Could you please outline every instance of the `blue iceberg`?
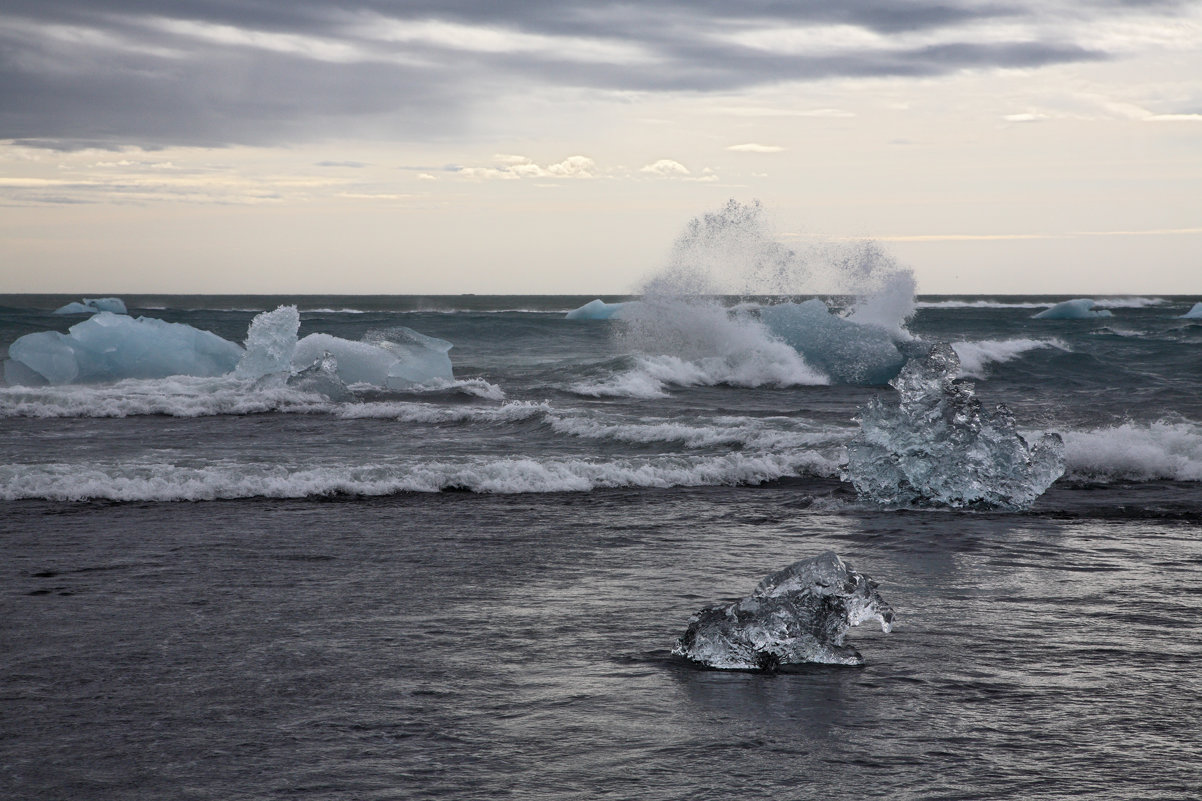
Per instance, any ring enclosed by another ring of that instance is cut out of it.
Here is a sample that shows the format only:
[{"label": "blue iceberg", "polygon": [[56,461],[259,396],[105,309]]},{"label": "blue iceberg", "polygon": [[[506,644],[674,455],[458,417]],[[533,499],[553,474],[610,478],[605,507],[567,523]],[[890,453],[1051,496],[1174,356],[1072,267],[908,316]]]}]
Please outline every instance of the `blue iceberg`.
[{"label": "blue iceberg", "polygon": [[1194,306],[1181,317],[1184,319],[1202,319],[1202,302],[1198,302],[1193,305]]},{"label": "blue iceberg", "polygon": [[143,317],[135,318],[101,310],[89,319],[71,326],[67,334],[49,331],[23,335],[9,346],[9,361],[5,365],[5,377],[9,384],[47,383],[62,384],[111,381],[130,378],[160,378],[175,375],[220,376],[233,370],[244,354],[241,347],[214,334],[184,324]]},{"label": "blue iceberg", "polygon": [[454,346],[448,341],[424,335],[405,326],[369,335],[367,341],[352,341],[322,333],[311,334],[297,341],[292,358],[292,368],[297,371],[305,370],[329,357],[333,357],[337,377],[345,384],[365,383],[390,389],[406,389],[453,379],[452,365],[447,352]]},{"label": "blue iceberg", "polygon": [[729,604],[707,607],[693,616],[672,653],[710,668],[742,670],[773,670],[784,666],[810,663],[849,665],[863,665],[862,655],[844,641],[850,628],[868,620],[878,620],[883,631],[890,632],[895,612],[876,590],[878,585],[867,576],[856,571],[831,551],[809,559],[801,560],[763,579],[749,596]]},{"label": "blue iceberg", "polygon": [[623,309],[636,301],[626,302],[608,303],[596,299],[578,308],[566,313],[565,319],[572,320],[608,320],[620,315]]},{"label": "blue iceberg", "polygon": [[760,309],[760,318],[770,332],[800,353],[807,364],[824,372],[836,383],[867,385],[883,385],[899,373],[906,360],[893,336],[886,329],[873,325],[859,324],[832,314],[821,299],[813,299],[800,303],[781,303]]},{"label": "blue iceberg", "polygon": [[81,302],[73,302],[65,305],[55,310],[54,314],[94,314],[101,311],[106,311],[122,315],[127,314],[127,308],[121,299],[113,297],[106,298],[83,298]]},{"label": "blue iceberg", "polygon": [[1105,318],[1113,316],[1111,311],[1104,309],[1094,309],[1095,302],[1091,299],[1076,299],[1059,303],[1033,316],[1033,319],[1064,320]]},{"label": "blue iceberg", "polygon": [[847,444],[848,460],[842,479],[851,482],[862,500],[891,507],[924,506],[1019,509],[1028,508],[1065,470],[1064,447],[1059,434],[1046,434],[1032,446],[1018,433],[1012,413],[1002,404],[992,411],[983,408],[970,383],[954,381],[960,370],[960,361],[951,346],[939,342],[925,358],[911,360],[891,383],[898,393],[898,406],[886,406],[879,397],[872,399],[859,413],[860,432]]}]

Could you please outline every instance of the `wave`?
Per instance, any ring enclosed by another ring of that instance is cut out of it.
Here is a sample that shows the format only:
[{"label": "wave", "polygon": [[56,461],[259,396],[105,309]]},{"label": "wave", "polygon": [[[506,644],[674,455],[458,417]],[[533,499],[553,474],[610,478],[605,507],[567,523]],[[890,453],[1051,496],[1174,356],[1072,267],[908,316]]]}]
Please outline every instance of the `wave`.
[{"label": "wave", "polygon": [[[916,301],[915,305],[916,309],[1045,309],[1055,305],[1056,301],[1011,301],[989,300],[962,300],[951,299],[936,301]],[[1155,297],[1129,297],[1107,298],[1094,298],[1094,306],[1102,308],[1143,308],[1162,305],[1169,303],[1167,299]]]},{"label": "wave", "polygon": [[807,365],[801,356],[787,345],[765,339],[762,349],[752,349],[727,355],[687,359],[671,355],[644,355],[635,357],[636,367],[596,381],[578,382],[567,387],[568,391],[582,396],[648,399],[667,397],[669,387],[705,387],[722,385],[742,388],[814,386],[830,384],[830,380]]},{"label": "wave", "polygon": [[[338,403],[322,394],[268,382],[251,382],[225,376],[214,378],[176,376],[164,379],[128,379],[109,384],[30,387],[0,387],[0,418],[115,418],[154,415],[188,418],[227,415],[325,413],[353,417],[356,406],[372,407],[377,404],[362,402]],[[501,388],[482,379],[466,379],[440,382],[406,391],[405,395],[467,395],[495,401],[502,401],[506,395]],[[382,390],[374,385],[352,385],[351,389],[367,394],[377,394]],[[394,406],[414,405],[397,402]]]},{"label": "wave", "polygon": [[1063,434],[1066,450],[1067,478],[1092,481],[1125,480],[1145,481],[1156,480],[1202,481],[1202,425],[1190,422],[1157,421],[1149,424],[1125,423],[1110,427],[1081,431],[1068,431]]},{"label": "wave", "polygon": [[1164,305],[1170,302],[1169,300],[1157,297],[1148,297],[1131,296],[1127,297],[1109,298],[1104,297],[1094,299],[1094,306],[1104,308],[1144,308]]},{"label": "wave", "polygon": [[337,495],[376,496],[412,492],[435,492],[452,489],[501,494],[524,493],[579,492],[608,488],[660,488],[706,486],[752,485],[796,475],[834,476],[838,465],[817,453],[797,453],[748,455],[735,453],[719,456],[604,460],[516,458],[467,461],[438,461],[372,465],[348,464],[296,467],[264,463],[221,464],[204,467],[185,467],[159,463],[113,464],[61,464],[0,466],[0,500],[40,499],[62,501],[106,500],[113,501],[191,501],[256,498],[299,498]]},{"label": "wave", "polygon": [[673,420],[654,419],[631,423],[617,423],[586,417],[569,417],[551,416],[548,421],[553,431],[580,438],[609,440],[637,444],[678,443],[689,448],[723,446],[768,451],[796,450],[824,446],[839,448],[849,434],[849,430],[806,430],[789,418],[720,417],[700,426]]},{"label": "wave", "polygon": [[920,309],[1029,309],[1046,308],[1051,304],[1044,302],[1009,302],[986,300],[965,301],[957,300],[946,300],[942,301],[915,301],[915,308]]},{"label": "wave", "polygon": [[961,366],[960,375],[985,379],[987,365],[1011,361],[1030,351],[1048,348],[1054,348],[1066,351],[1070,350],[1068,346],[1059,340],[1039,340],[1023,338],[1004,340],[957,341],[951,344],[959,358]]}]

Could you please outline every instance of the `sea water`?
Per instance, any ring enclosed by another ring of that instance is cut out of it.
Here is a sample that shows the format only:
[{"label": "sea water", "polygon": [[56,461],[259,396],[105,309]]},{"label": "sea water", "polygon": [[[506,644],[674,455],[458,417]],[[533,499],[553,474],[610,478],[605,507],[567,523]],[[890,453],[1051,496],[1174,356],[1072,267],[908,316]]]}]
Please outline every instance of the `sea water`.
[{"label": "sea water", "polygon": [[[188,325],[243,346],[256,315],[296,305],[300,340],[315,333],[358,343],[401,327],[450,344],[451,378],[400,388],[341,381],[330,371],[282,380],[194,376],[0,387],[0,797],[17,799],[786,798],[1193,798],[1202,784],[1202,680],[1202,325],[1183,317],[1198,297],[1091,298],[1109,318],[1032,319],[1066,297],[919,297],[892,336],[902,350],[948,342],[981,404],[1005,404],[1027,442],[1054,433],[1064,441],[1064,474],[1024,510],[972,510],[874,504],[841,479],[861,409],[898,402],[889,385],[839,382],[771,332],[760,309],[817,299],[850,320],[859,301],[847,294],[755,295],[737,290],[684,300],[651,291],[638,298],[669,313],[591,321],[564,318],[596,297],[121,296],[130,314]],[[670,653],[698,609],[739,600],[766,575],[829,550],[874,579],[896,615],[889,635],[862,625],[847,635],[863,666],[816,665],[788,671],[708,671]],[[0,296],[0,349],[36,331],[64,332],[82,318],[53,313],[79,296]],[[759,268],[780,276],[796,266],[773,250]]]}]

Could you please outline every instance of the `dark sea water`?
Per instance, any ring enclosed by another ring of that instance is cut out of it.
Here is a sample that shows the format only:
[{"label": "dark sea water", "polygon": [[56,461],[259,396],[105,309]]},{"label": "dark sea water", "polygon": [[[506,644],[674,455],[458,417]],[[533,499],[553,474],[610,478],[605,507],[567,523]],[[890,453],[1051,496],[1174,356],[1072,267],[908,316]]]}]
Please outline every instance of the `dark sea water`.
[{"label": "dark sea water", "polygon": [[[823,799],[1190,799],[1202,796],[1202,321],[1181,318],[1198,297],[1096,298],[1113,316],[1086,320],[1031,319],[1060,298],[922,297],[906,328],[920,345],[951,342],[984,405],[1007,403],[1024,434],[1060,433],[1067,472],[1025,512],[879,507],[860,500],[841,474],[857,408],[891,388],[830,383],[745,317],[687,308],[650,334],[622,322],[563,319],[592,297],[124,297],[131,314],[185,323],[241,344],[255,314],[295,302],[303,336],[317,331],[352,340],[400,325],[453,343],[454,380],[408,391],[356,385],[337,398],[268,380],[183,377],[0,389],[0,799]],[[811,665],[775,673],[702,670],[669,653],[694,611],[745,595],[769,572],[830,549],[874,579],[897,614],[890,634],[862,625],[849,636],[866,661],[861,667]],[[0,296],[0,350],[27,333],[66,328],[87,318],[51,314],[75,296]]]}]

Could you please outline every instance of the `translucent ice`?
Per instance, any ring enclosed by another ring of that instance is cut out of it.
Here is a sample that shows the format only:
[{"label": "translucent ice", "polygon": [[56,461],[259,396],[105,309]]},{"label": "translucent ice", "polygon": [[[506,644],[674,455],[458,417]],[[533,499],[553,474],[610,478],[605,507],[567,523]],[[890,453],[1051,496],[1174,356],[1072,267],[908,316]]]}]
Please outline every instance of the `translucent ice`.
[{"label": "translucent ice", "polygon": [[235,375],[240,378],[255,379],[269,375],[282,375],[286,378],[292,371],[292,361],[297,342],[297,335],[300,323],[299,313],[296,306],[281,306],[274,311],[261,313],[254,318],[248,328],[245,353],[235,370]]},{"label": "translucent ice", "polygon": [[344,384],[365,383],[392,389],[405,389],[442,380],[453,381],[451,361],[447,353],[453,345],[448,341],[427,336],[406,327],[399,327],[368,335],[369,341],[352,341],[321,333],[310,334],[297,342],[292,358],[293,369],[304,370],[328,355],[334,357],[338,377]]},{"label": "translucent ice", "polygon": [[847,445],[848,461],[843,478],[853,483],[862,499],[890,506],[905,505],[1026,509],[1064,472],[1064,448],[1059,434],[1046,434],[1032,447],[1017,433],[1014,418],[1002,404],[993,411],[983,409],[971,383],[953,381],[961,366],[953,348],[941,342],[924,358],[911,360],[891,383],[898,393],[898,406],[888,406],[879,398],[873,398],[859,413],[860,432]]},{"label": "translucent ice", "polygon": [[128,378],[160,378],[173,375],[214,376],[225,374],[235,367],[243,355],[242,348],[210,332],[197,329],[185,324],[144,317],[134,318],[101,310],[89,319],[71,326],[67,334],[50,331],[24,335],[9,346],[9,356],[22,367],[5,371],[9,380],[23,368],[36,374],[52,384],[110,381]]},{"label": "translucent ice", "polygon": [[624,307],[628,306],[629,302],[607,303],[597,299],[566,313],[565,319],[574,320],[608,320],[620,314]]},{"label": "translucent ice", "polygon": [[121,299],[113,297],[106,298],[83,298],[81,302],[72,302],[55,310],[54,314],[93,314],[100,311],[106,311],[118,314],[127,314],[127,308]]},{"label": "translucent ice", "polygon": [[1193,305],[1191,309],[1184,314],[1181,318],[1190,319],[1202,319],[1202,302],[1198,302]]},{"label": "translucent ice", "polygon": [[809,663],[855,665],[864,663],[860,654],[843,640],[851,627],[875,618],[886,633],[891,630],[894,611],[878,594],[876,582],[854,570],[831,551],[797,562],[763,579],[749,596],[733,603],[705,608],[691,618],[686,632],[680,637],[673,653],[715,669],[773,669],[779,666]]},{"label": "translucent ice", "polygon": [[881,327],[856,323],[832,314],[821,299],[812,299],[801,303],[783,303],[765,307],[760,312],[761,319],[771,332],[799,352],[808,364],[821,370],[837,383],[871,385],[884,384],[896,375],[906,360],[891,334]]},{"label": "translucent ice", "polygon": [[1090,319],[1114,316],[1108,309],[1094,309],[1094,301],[1090,299],[1076,299],[1059,303],[1035,315],[1033,319],[1067,320],[1072,319]]}]

